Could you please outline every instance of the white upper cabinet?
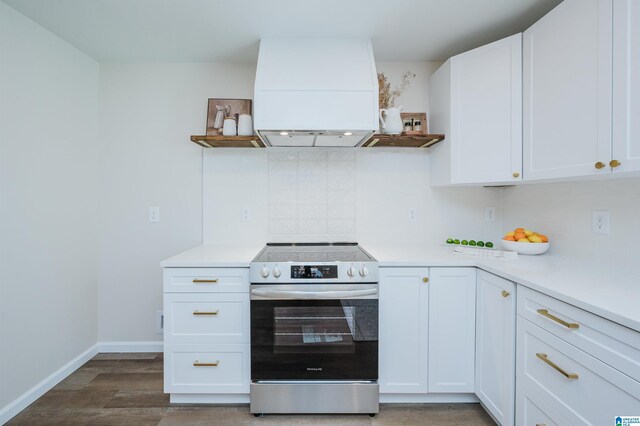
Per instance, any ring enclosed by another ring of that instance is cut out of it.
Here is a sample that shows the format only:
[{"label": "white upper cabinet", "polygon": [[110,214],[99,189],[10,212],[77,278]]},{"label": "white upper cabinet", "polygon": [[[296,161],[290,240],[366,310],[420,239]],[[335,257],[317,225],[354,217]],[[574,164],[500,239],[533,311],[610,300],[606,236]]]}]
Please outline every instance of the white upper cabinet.
[{"label": "white upper cabinet", "polygon": [[[565,0],[523,33],[523,171],[525,181],[594,175],[609,173],[612,147],[612,127],[611,123],[612,99],[612,0]],[[636,71],[638,58],[634,58]]]},{"label": "white upper cabinet", "polygon": [[431,184],[435,186],[455,184],[497,184],[521,181],[522,164],[522,34],[512,36],[450,58],[430,79],[430,133],[445,133],[447,139],[433,147],[431,158]]},{"label": "white upper cabinet", "polygon": [[613,152],[611,165],[614,172],[640,171],[640,2],[636,0],[614,0],[613,5],[613,44],[614,48],[613,55]]}]

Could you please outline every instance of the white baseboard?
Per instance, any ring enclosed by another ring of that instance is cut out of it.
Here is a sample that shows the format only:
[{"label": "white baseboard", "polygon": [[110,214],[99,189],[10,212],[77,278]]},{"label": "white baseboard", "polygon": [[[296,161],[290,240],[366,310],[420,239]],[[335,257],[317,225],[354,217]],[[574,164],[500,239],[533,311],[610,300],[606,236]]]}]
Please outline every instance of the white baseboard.
[{"label": "white baseboard", "polygon": [[71,374],[98,353],[98,345],[96,344],[83,352],[75,358],[53,373],[41,381],[26,392],[4,407],[0,408],[0,424],[4,424],[23,410],[52,388]]},{"label": "white baseboard", "polygon": [[163,341],[136,341],[132,342],[122,341],[104,341],[97,343],[98,353],[119,353],[126,352],[133,353],[156,352],[163,352]]}]

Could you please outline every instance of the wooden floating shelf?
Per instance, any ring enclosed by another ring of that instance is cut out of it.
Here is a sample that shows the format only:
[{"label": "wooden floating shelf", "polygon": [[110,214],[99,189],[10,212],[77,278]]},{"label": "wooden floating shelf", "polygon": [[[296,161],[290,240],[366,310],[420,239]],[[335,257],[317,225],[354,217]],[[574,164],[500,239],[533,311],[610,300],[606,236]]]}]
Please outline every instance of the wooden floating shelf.
[{"label": "wooden floating shelf", "polygon": [[428,148],[445,139],[445,134],[439,134],[407,135],[402,135],[375,134],[361,146],[366,148],[383,147],[399,147],[422,148]]},{"label": "wooden floating shelf", "polygon": [[211,136],[199,135],[194,135],[190,137],[191,141],[205,148],[265,148],[265,146],[261,140],[257,135],[247,136],[227,136],[219,135]]},{"label": "wooden floating shelf", "polygon": [[[371,138],[364,143],[361,147],[368,148],[391,147],[428,148],[445,139],[445,135],[441,134],[411,135],[398,135],[374,134]],[[265,148],[265,146],[257,135],[249,136],[225,136],[221,135],[211,136],[197,136],[195,135],[190,137],[191,141],[205,148]]]}]

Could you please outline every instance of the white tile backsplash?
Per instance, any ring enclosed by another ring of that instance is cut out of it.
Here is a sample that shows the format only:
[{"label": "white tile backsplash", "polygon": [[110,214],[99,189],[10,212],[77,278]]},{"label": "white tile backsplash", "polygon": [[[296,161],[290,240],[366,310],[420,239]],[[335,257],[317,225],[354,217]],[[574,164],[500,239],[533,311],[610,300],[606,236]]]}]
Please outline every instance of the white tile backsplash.
[{"label": "white tile backsplash", "polygon": [[[269,210],[269,234],[290,234],[294,240],[303,235],[318,235],[355,233],[355,203],[356,197],[355,174],[355,151],[350,149],[315,149],[309,150],[293,149],[289,150],[273,150],[269,152]],[[297,226],[286,226],[283,221],[295,221]],[[346,219],[345,223],[336,219]]]}]

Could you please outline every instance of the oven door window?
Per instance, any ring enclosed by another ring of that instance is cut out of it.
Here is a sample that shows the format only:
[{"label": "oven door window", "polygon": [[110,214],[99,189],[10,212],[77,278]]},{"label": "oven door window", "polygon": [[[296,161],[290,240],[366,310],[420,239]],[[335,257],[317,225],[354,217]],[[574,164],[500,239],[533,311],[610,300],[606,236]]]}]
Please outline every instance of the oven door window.
[{"label": "oven door window", "polygon": [[377,380],[378,360],[378,301],[371,299],[349,300],[287,300],[269,301],[255,300],[251,302],[252,362],[252,380],[308,380],[313,379],[336,380]]}]

